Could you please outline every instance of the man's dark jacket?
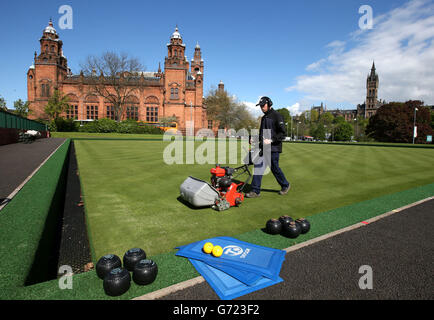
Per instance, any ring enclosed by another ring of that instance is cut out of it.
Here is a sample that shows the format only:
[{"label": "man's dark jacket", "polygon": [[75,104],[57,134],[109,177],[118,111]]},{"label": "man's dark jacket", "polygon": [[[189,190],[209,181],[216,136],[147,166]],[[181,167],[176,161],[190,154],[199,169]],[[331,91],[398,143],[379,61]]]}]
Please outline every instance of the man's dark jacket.
[{"label": "man's dark jacket", "polygon": [[[282,141],[287,137],[286,126],[283,117],[280,113],[271,108],[264,115],[261,120],[259,135],[260,149],[263,150],[263,129],[271,129],[271,138],[272,142],[271,147],[271,152],[277,152],[282,153]],[[264,137],[267,138],[267,136]]]}]

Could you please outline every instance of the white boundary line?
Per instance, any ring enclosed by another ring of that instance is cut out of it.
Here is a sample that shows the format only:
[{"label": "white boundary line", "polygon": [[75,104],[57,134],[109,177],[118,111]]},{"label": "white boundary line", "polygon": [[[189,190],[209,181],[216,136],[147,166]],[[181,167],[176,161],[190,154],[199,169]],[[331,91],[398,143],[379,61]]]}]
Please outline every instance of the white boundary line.
[{"label": "white boundary line", "polygon": [[48,160],[66,141],[68,139],[64,139],[66,140],[54,150],[38,167],[21,183],[6,199],[4,204],[0,205],[0,211],[10,202],[11,202],[13,198],[23,187],[33,176]]},{"label": "white boundary line", "polygon": [[[287,253],[295,251],[302,248],[313,244],[333,237],[340,234],[362,227],[364,227],[372,223],[389,216],[415,206],[434,199],[434,196],[430,197],[388,212],[364,221],[364,223],[360,222],[345,228],[338,230],[332,232],[324,235],[284,249]],[[201,276],[182,282],[173,285],[132,299],[133,300],[155,300],[170,294],[204,282],[206,280]]]}]

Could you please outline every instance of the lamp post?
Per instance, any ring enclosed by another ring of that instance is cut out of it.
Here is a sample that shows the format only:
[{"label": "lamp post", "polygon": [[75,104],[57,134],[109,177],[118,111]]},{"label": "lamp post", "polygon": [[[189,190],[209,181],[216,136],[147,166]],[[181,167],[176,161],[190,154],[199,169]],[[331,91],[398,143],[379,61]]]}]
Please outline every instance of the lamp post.
[{"label": "lamp post", "polygon": [[286,127],[287,131],[287,137],[289,133],[288,122],[285,123],[285,124],[287,128]]},{"label": "lamp post", "polygon": [[415,138],[417,133],[416,122],[416,113],[418,110],[417,106],[414,111],[414,119],[413,134],[413,145],[415,142]]},{"label": "lamp post", "polygon": [[290,115],[291,130],[291,141],[293,139],[293,135],[292,122],[292,116]]},{"label": "lamp post", "polygon": [[190,112],[191,110],[190,124],[192,127],[192,134],[194,137],[194,130],[193,115],[193,110],[192,101],[190,101]]},{"label": "lamp post", "polygon": [[358,128],[357,118],[354,119],[355,123],[355,138],[357,138],[357,126]]},{"label": "lamp post", "polygon": [[297,122],[297,140],[299,140],[298,132],[299,124],[302,122]]}]

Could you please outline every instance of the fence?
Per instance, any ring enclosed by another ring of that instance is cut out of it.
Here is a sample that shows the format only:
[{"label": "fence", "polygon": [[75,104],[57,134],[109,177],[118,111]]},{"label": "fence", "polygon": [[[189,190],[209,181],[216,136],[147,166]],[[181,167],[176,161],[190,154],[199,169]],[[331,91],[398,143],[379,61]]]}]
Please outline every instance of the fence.
[{"label": "fence", "polygon": [[46,125],[33,120],[27,119],[9,112],[0,109],[0,128],[16,129],[29,130],[43,131],[47,131]]}]

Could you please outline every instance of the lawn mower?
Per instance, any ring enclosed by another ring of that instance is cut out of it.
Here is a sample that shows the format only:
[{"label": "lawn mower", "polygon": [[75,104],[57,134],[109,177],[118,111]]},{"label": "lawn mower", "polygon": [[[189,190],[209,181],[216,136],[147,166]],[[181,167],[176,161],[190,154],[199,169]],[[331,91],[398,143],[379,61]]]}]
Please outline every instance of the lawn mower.
[{"label": "lawn mower", "polygon": [[[244,199],[244,196],[242,192],[246,185],[250,182],[252,175],[249,169],[249,163],[236,168],[226,167],[221,167],[217,163],[216,167],[210,170],[211,176],[211,184],[199,179],[189,176],[182,184],[180,188],[180,194],[182,199],[195,207],[205,207],[209,206],[218,211],[223,211],[235,206],[240,206]],[[245,182],[240,182],[235,179],[245,173],[249,174]]]}]

